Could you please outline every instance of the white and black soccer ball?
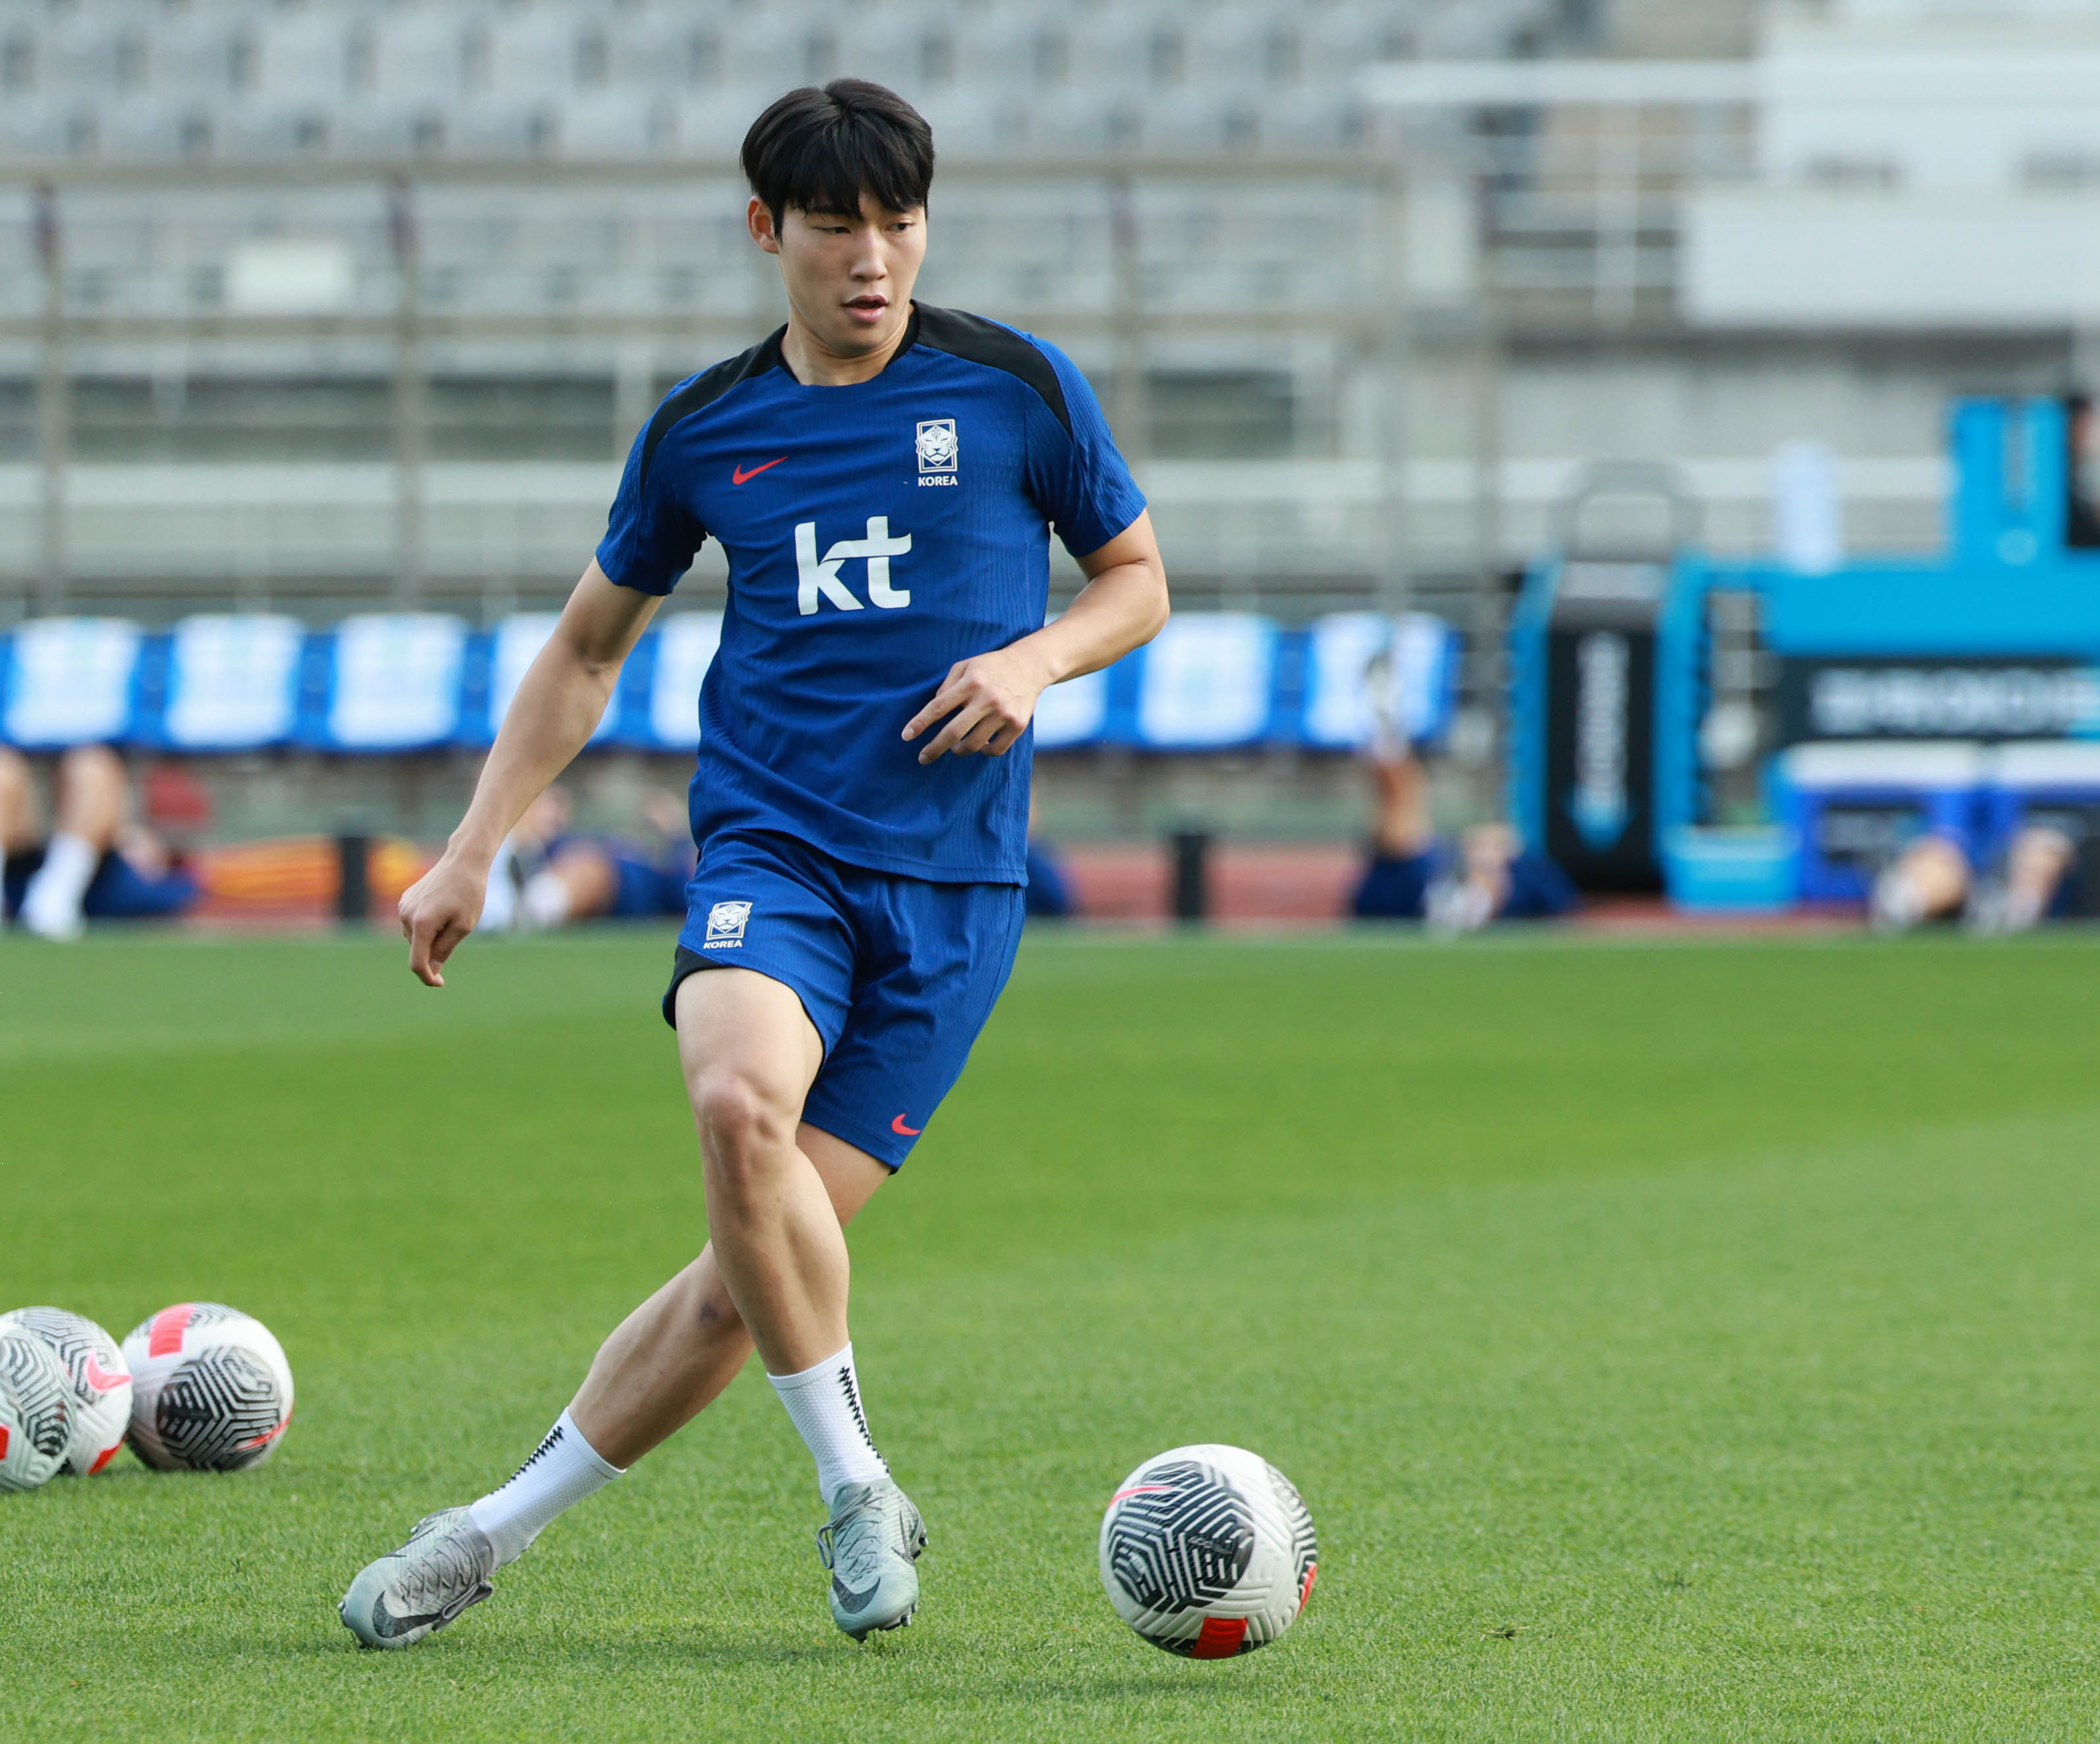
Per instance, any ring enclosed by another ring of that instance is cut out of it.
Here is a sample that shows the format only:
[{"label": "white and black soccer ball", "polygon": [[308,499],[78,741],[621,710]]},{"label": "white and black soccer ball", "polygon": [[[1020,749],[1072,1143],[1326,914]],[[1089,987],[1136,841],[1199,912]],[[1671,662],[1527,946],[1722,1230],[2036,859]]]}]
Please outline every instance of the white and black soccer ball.
[{"label": "white and black soccer ball", "polygon": [[67,1457],[72,1433],[71,1383],[55,1350],[42,1339],[24,1330],[0,1331],[0,1490],[29,1490],[40,1486],[57,1472]]},{"label": "white and black soccer ball", "polygon": [[271,1457],[288,1427],[293,1409],[293,1382],[287,1359],[278,1341],[261,1322],[238,1310],[217,1303],[184,1303],[165,1309],[133,1330],[122,1345],[135,1380],[129,1440],[143,1461],[160,1469],[234,1471],[256,1466]]},{"label": "white and black soccer ball", "polygon": [[1190,1658],[1222,1658],[1251,1651],[1277,1638],[1303,1610],[1317,1574],[1317,1543],[1311,1517],[1297,1490],[1282,1473],[1255,1453],[1227,1445],[1201,1444],[1173,1449],[1144,1463],[1118,1487],[1102,1522],[1099,1549],[1100,1574],[1117,1614],[1141,1637],[1164,1650]]},{"label": "white and black soccer ball", "polygon": [[90,1476],[104,1469],[123,1446],[131,1414],[133,1389],[130,1368],[116,1340],[97,1322],[70,1311],[49,1307],[30,1307],[0,1315],[0,1332],[20,1331],[38,1337],[51,1347],[67,1373],[71,1389],[71,1433],[68,1452],[60,1469],[69,1475]]}]

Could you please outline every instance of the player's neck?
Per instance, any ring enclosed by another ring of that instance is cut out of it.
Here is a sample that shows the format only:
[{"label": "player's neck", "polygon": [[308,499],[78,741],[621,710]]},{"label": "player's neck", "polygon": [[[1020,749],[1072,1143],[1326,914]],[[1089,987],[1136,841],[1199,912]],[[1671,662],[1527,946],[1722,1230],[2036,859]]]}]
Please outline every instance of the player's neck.
[{"label": "player's neck", "polygon": [[783,360],[795,380],[805,386],[845,386],[865,382],[880,373],[902,345],[910,329],[913,305],[907,300],[898,307],[894,328],[875,348],[865,351],[844,352],[827,346],[792,310],[781,346]]}]

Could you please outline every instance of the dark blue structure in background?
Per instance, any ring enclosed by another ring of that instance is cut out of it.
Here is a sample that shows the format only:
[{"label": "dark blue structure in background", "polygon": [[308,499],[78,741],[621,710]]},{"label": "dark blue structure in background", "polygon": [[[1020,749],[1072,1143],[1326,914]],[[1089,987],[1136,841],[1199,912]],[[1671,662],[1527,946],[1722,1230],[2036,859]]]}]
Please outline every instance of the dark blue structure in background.
[{"label": "dark blue structure in background", "polygon": [[[2071,461],[2062,402],[1965,400],[1953,407],[1948,549],[1943,557],[1856,560],[1828,573],[1799,573],[1770,562],[1717,563],[1680,529],[1670,550],[1635,555],[1556,551],[1528,575],[1512,625],[1512,820],[1591,889],[1657,888],[1670,832],[1710,819],[1697,740],[1708,704],[1710,591],[1740,589],[1760,596],[1764,644],[1777,663],[1776,750],[1767,768],[1772,812],[1800,841],[1799,894],[1824,898],[1862,895],[1874,860],[1920,827],[1965,831],[1985,859],[2027,811],[2022,793],[2042,766],[2050,805],[2090,807],[2093,832],[2100,836],[2100,552],[2067,547]],[[2012,743],[2062,745],[2052,760],[1994,758],[1990,748]],[[1911,755],[1931,747],[1976,750],[1974,758]],[[1948,770],[1975,770],[1952,792]]]}]

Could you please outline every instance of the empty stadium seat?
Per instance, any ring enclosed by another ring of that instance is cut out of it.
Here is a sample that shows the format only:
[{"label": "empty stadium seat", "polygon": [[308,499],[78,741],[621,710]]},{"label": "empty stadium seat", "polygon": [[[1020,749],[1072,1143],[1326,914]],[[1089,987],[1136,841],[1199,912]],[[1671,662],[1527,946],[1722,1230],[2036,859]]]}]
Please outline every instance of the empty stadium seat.
[{"label": "empty stadium seat", "polygon": [[173,749],[203,752],[254,749],[280,744],[293,738],[298,719],[306,630],[298,620],[285,616],[258,614],[193,616],[178,623],[169,641],[164,703],[153,738]]},{"label": "empty stadium seat", "polygon": [[1252,744],[1270,735],[1273,713],[1273,692],[1278,639],[1277,626],[1268,618],[1248,612],[1216,612],[1175,616],[1144,652],[1137,704],[1136,727],[1139,744],[1162,749],[1224,748]]},{"label": "empty stadium seat", "polygon": [[696,703],[700,685],[720,644],[722,618],[717,612],[679,612],[662,618],[650,639],[653,647],[653,666],[650,671],[644,730],[637,737],[649,748],[683,752],[696,748],[699,738]]},{"label": "empty stadium seat", "polygon": [[[559,620],[555,612],[513,613],[483,634],[452,615],[403,612],[358,615],[320,633],[279,614],[198,614],[152,638],[121,620],[34,620],[0,641],[0,741],[41,749],[108,740],[204,754],[294,744],[345,753],[387,753],[490,744],[526,671]],[[1335,614],[1299,632],[1255,613],[1197,612],[1176,616],[1155,642],[1107,669],[1049,688],[1038,702],[1035,743],[1045,751],[1113,743],[1171,753],[1296,743],[1312,750],[1348,749],[1369,736],[1373,705],[1366,668],[1394,642],[1393,619],[1370,612]],[[683,753],[699,743],[696,696],[722,636],[719,612],[674,611],[644,636],[590,742]],[[1410,739],[1433,740],[1449,726],[1458,646],[1448,625],[1414,613],[1399,625],[1402,719]]]},{"label": "empty stadium seat", "polygon": [[1396,729],[1411,743],[1436,742],[1448,731],[1455,704],[1458,664],[1457,638],[1449,625],[1428,613],[1409,613],[1398,619],[1374,612],[1333,614],[1315,622],[1308,636],[1303,736],[1306,744],[1317,748],[1339,749],[1362,747],[1374,737],[1380,704],[1392,712]]},{"label": "empty stadium seat", "polygon": [[468,630],[461,619],[442,614],[385,613],[355,616],[339,624],[328,647],[326,699],[313,740],[323,748],[346,752],[391,752],[435,748],[456,740],[462,725]]},{"label": "empty stadium seat", "polygon": [[[492,640],[487,700],[482,722],[476,723],[473,736],[479,744],[492,742],[525,673],[551,635],[560,617],[557,612],[519,612],[504,618],[495,627]],[[616,695],[608,705],[589,743],[599,744],[612,740],[619,727],[620,699]]]},{"label": "empty stadium seat", "polygon": [[132,728],[142,637],[136,625],[112,619],[77,617],[32,620],[18,627],[9,641],[4,667],[0,667],[0,740],[22,748],[51,749],[122,739]]},{"label": "empty stadium seat", "polygon": [[1039,750],[1070,748],[1100,742],[1107,730],[1110,682],[1107,669],[1077,677],[1046,689],[1039,698],[1034,717],[1035,744]]}]

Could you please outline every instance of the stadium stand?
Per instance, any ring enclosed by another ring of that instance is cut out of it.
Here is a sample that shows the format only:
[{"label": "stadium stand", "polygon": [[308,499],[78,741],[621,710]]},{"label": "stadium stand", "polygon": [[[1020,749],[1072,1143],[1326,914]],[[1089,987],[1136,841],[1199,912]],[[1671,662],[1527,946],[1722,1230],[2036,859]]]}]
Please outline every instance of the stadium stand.
[{"label": "stadium stand", "polygon": [[[1546,0],[1343,0],[1327,5],[1250,0],[1209,8],[1170,0],[1104,6],[1077,0],[1005,0],[977,7],[926,0],[874,9],[782,0],[762,7],[695,2],[612,8],[558,3],[381,6],[359,0],[324,0],[295,9],[245,4],[205,7],[15,7],[0,40],[11,94],[32,107],[10,130],[24,148],[111,157],[177,152],[236,157],[259,148],[350,155],[385,143],[472,154],[567,150],[624,156],[720,143],[709,108],[742,117],[786,86],[849,71],[893,85],[939,108],[1005,118],[972,133],[972,148],[1019,152],[1079,142],[1201,148],[1304,142],[1308,119],[1325,115],[1324,143],[1346,144],[1364,124],[1353,77],[1369,62],[1401,55],[1504,54],[1549,32],[1563,11]],[[138,124],[140,103],[152,104],[153,126]]]},{"label": "stadium stand", "polygon": [[[196,615],[161,633],[109,618],[33,620],[0,639],[0,743],[39,751],[99,742],[199,754],[297,746],[333,753],[382,755],[442,749],[485,750],[524,671],[554,626],[553,613],[510,613],[485,630],[445,613],[363,613],[316,632],[283,615]],[[1179,615],[1153,647],[1047,694],[1038,740],[1046,750],[1111,744],[1164,753],[1270,745],[1319,751],[1352,748],[1370,735],[1377,704],[1364,696],[1366,669],[1396,640],[1413,679],[1401,691],[1410,737],[1432,740],[1449,726],[1457,642],[1450,626],[1418,613],[1401,624],[1354,613],[1295,629],[1256,613]],[[688,753],[698,741],[694,699],[721,639],[719,612],[673,612],[643,636],[592,744],[665,753]]]}]

